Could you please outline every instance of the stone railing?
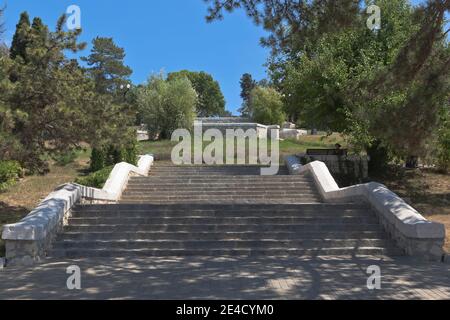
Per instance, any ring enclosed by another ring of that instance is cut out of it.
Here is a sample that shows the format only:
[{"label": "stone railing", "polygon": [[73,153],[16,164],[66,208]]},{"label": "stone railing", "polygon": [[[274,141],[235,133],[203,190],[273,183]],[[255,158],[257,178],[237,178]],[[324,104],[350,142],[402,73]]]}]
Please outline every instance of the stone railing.
[{"label": "stone railing", "polygon": [[5,242],[6,246],[6,260],[8,265],[28,265],[42,260],[45,256],[47,250],[51,245],[58,232],[61,231],[71,214],[72,207],[84,200],[99,202],[117,202],[120,198],[131,176],[136,175],[147,176],[153,163],[153,155],[140,156],[137,167],[127,163],[116,164],[102,190],[83,186],[72,183],[60,186],[53,192],[36,208],[32,212],[19,222],[15,224],[5,225],[3,228],[2,238]]},{"label": "stone railing", "polygon": [[339,188],[327,167],[323,162],[316,161],[303,166],[300,162],[299,158],[295,156],[285,157],[285,161],[291,174],[295,175],[306,174],[310,174],[313,178],[320,194],[324,201],[329,202],[344,202],[363,201],[369,204],[377,214],[381,223],[387,232],[396,242],[398,246],[404,250],[407,255],[421,258],[427,260],[439,260],[443,259],[445,253],[443,249],[445,242],[446,230],[443,224],[428,221],[413,208],[402,199],[383,185],[378,183],[371,183],[353,186],[346,188]]}]

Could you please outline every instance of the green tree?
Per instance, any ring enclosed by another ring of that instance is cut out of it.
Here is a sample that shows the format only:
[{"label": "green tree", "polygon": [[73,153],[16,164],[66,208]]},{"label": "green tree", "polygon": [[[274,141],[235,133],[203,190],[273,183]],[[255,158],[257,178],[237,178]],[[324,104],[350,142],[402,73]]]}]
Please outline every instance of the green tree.
[{"label": "green tree", "polygon": [[93,47],[91,53],[88,57],[82,57],[81,60],[86,62],[90,68],[87,70],[89,75],[94,79],[96,86],[96,90],[101,94],[109,94],[120,95],[123,93],[120,92],[121,86],[125,86],[130,83],[129,78],[132,73],[132,69],[124,64],[125,54],[125,50],[117,46],[114,42],[112,38],[97,37],[92,41]]},{"label": "green tree", "polygon": [[256,81],[254,80],[253,79],[251,74],[247,73],[244,73],[240,80],[241,91],[240,95],[243,101],[243,103],[241,107],[238,111],[245,117],[251,117],[252,113],[251,106],[251,95],[252,91],[257,85]]},{"label": "green tree", "polygon": [[252,90],[251,95],[251,105],[253,112],[253,120],[260,124],[269,125],[281,125],[286,120],[286,116],[283,111],[283,103],[281,94],[274,89],[269,87],[257,87]]},{"label": "green tree", "polygon": [[191,129],[194,121],[197,102],[197,94],[189,80],[183,77],[181,78],[175,77],[170,80],[165,79],[162,75],[157,76],[151,76],[147,84],[138,91],[138,104],[140,112],[144,122],[148,127],[151,136],[158,136],[162,139],[166,139],[170,138],[173,131],[180,128]]},{"label": "green tree", "polygon": [[3,18],[5,8],[0,8],[0,58],[2,58],[9,54],[9,50],[8,46],[4,43],[4,36],[5,30]]},{"label": "green tree", "polygon": [[128,114],[120,107],[114,104],[111,98],[96,93],[94,82],[88,78],[76,60],[68,59],[64,53],[68,50],[76,53],[84,48],[86,44],[77,42],[81,31],[63,31],[66,17],[62,16],[58,21],[55,32],[50,32],[40,19],[35,19],[27,35],[28,41],[20,54],[25,53],[25,60],[18,54],[15,59],[5,62],[8,75],[14,74],[15,80],[13,85],[3,82],[7,87],[6,94],[2,95],[1,100],[5,117],[2,122],[3,131],[11,133],[8,137],[15,142],[0,150],[0,156],[18,160],[31,171],[43,171],[46,167],[44,156],[66,152],[79,146],[81,140],[94,145],[108,140],[117,143],[122,140],[129,139]]},{"label": "green tree", "polygon": [[4,8],[0,8],[0,40],[1,40],[5,31],[4,23],[3,18],[4,12]]},{"label": "green tree", "polygon": [[[262,42],[273,49],[269,62],[269,72],[276,87],[284,94],[287,111],[292,118],[298,118],[312,126],[319,125],[324,129],[345,132],[356,145],[367,148],[373,145],[389,150],[399,157],[408,158],[425,154],[432,138],[442,122],[439,116],[443,108],[448,108],[449,90],[448,83],[450,62],[447,37],[449,30],[445,30],[445,14],[450,12],[450,0],[431,0],[414,8],[405,0],[349,1],[328,1],[210,0],[209,20],[223,18],[223,12],[243,8],[256,23],[263,25],[271,35]],[[372,2],[381,7],[382,17],[382,28],[376,32],[369,31],[365,23],[368,17],[363,9]]]},{"label": "green tree", "polygon": [[[89,56],[80,59],[88,64],[86,71],[88,77],[94,81],[97,94],[103,98],[108,105],[104,112],[103,116],[98,118],[98,121],[110,121],[107,125],[98,124],[99,134],[102,138],[93,143],[93,150],[91,158],[91,170],[95,171],[109,165],[113,165],[119,162],[129,160],[133,157],[126,157],[122,154],[135,149],[135,133],[132,128],[136,121],[136,117],[138,113],[134,91],[127,88],[131,86],[129,78],[133,70],[124,64],[125,54],[125,50],[117,46],[112,38],[97,37],[92,41],[93,47]],[[104,158],[102,162],[97,159]]]},{"label": "green tree", "polygon": [[31,25],[29,16],[27,12],[23,12],[20,16],[19,22],[16,26],[16,31],[13,38],[10,50],[10,55],[12,59],[14,59],[19,56],[26,61],[26,48],[29,42],[29,37],[30,29]]},{"label": "green tree", "polygon": [[197,93],[198,99],[196,108],[198,117],[204,117],[222,116],[225,112],[225,99],[221,91],[219,83],[213,79],[211,75],[205,72],[194,72],[186,70],[183,70],[178,72],[168,74],[168,79],[169,81],[175,78],[180,78],[185,77],[191,81],[193,87]]}]

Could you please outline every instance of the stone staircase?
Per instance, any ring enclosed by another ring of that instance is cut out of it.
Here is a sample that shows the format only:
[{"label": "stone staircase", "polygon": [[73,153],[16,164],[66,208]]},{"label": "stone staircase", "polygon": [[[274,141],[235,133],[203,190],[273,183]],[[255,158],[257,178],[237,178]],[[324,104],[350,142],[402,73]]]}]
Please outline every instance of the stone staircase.
[{"label": "stone staircase", "polygon": [[311,177],[287,175],[287,169],[283,167],[277,176],[259,176],[260,166],[177,166],[156,164],[149,177],[137,177],[131,178],[120,203],[108,205],[83,205],[77,206],[68,225],[58,237],[49,256],[74,258],[87,257],[181,256],[193,255],[210,256],[264,255],[273,256],[293,255],[309,257],[333,255],[401,255],[402,253],[383,231],[375,215],[367,205],[354,203],[342,204],[328,204],[322,203]]}]

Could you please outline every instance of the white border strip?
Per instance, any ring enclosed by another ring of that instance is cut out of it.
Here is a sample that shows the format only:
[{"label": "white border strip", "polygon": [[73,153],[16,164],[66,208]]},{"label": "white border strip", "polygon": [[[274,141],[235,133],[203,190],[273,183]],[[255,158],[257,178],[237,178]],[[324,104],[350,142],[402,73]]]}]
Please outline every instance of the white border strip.
[{"label": "white border strip", "polygon": [[109,201],[114,202],[119,200],[128,182],[129,178],[132,174],[147,176],[154,162],[154,157],[151,155],[140,156],[137,167],[133,165],[123,162],[116,165],[112,171],[103,189],[97,189],[74,184],[73,183],[64,185],[58,188],[53,192],[35,209],[28,215],[18,223],[6,225],[3,228],[2,238],[5,240],[26,240],[33,241],[45,239],[56,228],[62,223],[70,210],[76,204],[83,198],[101,201]]}]

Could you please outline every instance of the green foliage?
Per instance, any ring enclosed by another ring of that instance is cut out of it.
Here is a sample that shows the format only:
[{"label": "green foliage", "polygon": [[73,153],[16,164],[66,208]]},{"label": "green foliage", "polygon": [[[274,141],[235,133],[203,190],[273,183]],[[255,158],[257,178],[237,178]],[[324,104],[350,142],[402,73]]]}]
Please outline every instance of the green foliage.
[{"label": "green foliage", "polygon": [[57,157],[74,149],[83,141],[94,145],[127,144],[134,133],[131,127],[134,121],[135,113],[129,105],[120,102],[111,94],[101,94],[96,91],[96,84],[80,66],[76,60],[67,58],[64,52],[69,51],[76,53],[84,48],[86,44],[77,42],[81,30],[64,32],[66,16],[62,16],[58,21],[55,32],[51,32],[39,18],[35,18],[30,27],[28,15],[24,12],[18,25],[11,50],[11,59],[5,56],[0,59],[0,88],[3,92],[0,96],[0,159],[16,159],[32,172],[42,172],[47,167],[46,160],[48,155]]},{"label": "green foliage", "polygon": [[139,89],[138,96],[138,106],[144,122],[148,128],[150,136],[154,137],[158,136],[162,139],[170,138],[174,130],[179,129],[191,129],[195,116],[195,110],[197,102],[197,95],[190,81],[186,78],[175,78],[167,81],[162,75],[151,77],[146,85]]},{"label": "green foliage", "polygon": [[3,7],[4,8],[0,8],[0,40],[1,38],[1,37],[5,31],[3,17],[5,8]]},{"label": "green foliage", "polygon": [[[210,0],[208,20],[222,19],[224,11],[232,11],[241,7],[254,22],[263,26],[270,34],[262,43],[271,48],[272,52],[268,65],[273,84],[284,94],[287,114],[293,121],[330,132],[335,131],[345,133],[354,146],[359,150],[369,147],[374,143],[380,142],[398,158],[404,159],[426,155],[432,148],[435,133],[442,125],[439,115],[443,109],[448,108],[450,94],[450,53],[446,23],[446,16],[450,11],[450,1],[432,0],[412,8],[409,0],[342,1],[326,0],[322,1],[220,0]],[[366,27],[367,14],[365,9],[370,3],[381,7],[382,23],[380,30],[371,31]],[[447,158],[444,151],[439,157]]]},{"label": "green foliage", "polygon": [[76,159],[78,155],[76,151],[74,150],[70,150],[68,151],[53,155],[53,159],[58,166],[64,167],[74,162]]},{"label": "green foliage", "polygon": [[190,81],[198,96],[196,107],[197,115],[200,117],[205,117],[222,116],[225,112],[225,100],[220,88],[219,83],[213,79],[213,77],[207,73],[203,72],[195,72],[184,70],[182,71],[168,74],[168,82],[176,78],[186,78]]},{"label": "green foliage", "polygon": [[287,119],[283,111],[283,104],[281,94],[272,88],[267,87],[257,87],[251,91],[251,107],[253,111],[252,117],[255,122],[265,125],[281,125]]},{"label": "green foliage", "polygon": [[439,170],[446,173],[450,171],[450,112],[448,109],[443,117],[442,123],[441,127],[438,132],[437,155],[436,154],[437,163],[436,163]]},{"label": "green foliage", "polygon": [[135,165],[137,164],[137,143],[132,143],[127,146],[119,146],[109,145],[105,147],[99,148],[93,148],[92,151],[90,161],[90,171],[95,172],[100,170],[106,167],[115,165],[122,162],[126,162]]},{"label": "green foliage", "polygon": [[86,62],[90,68],[87,71],[90,76],[95,82],[97,92],[103,94],[109,93],[111,94],[120,95],[120,87],[129,84],[129,76],[133,73],[130,67],[124,65],[125,53],[124,49],[117,46],[111,38],[96,37],[92,42],[93,46],[91,54],[87,57],[82,57],[81,60]]},{"label": "green foliage", "polygon": [[95,172],[100,170],[105,167],[105,163],[106,155],[103,149],[93,148],[91,152],[90,163],[90,170],[91,172]]},{"label": "green foliage", "polygon": [[251,94],[253,90],[257,85],[256,81],[254,80],[253,79],[251,74],[246,73],[241,77],[240,82],[241,90],[241,94],[240,94],[243,101],[243,105],[242,106],[239,110],[243,117],[251,117],[251,116],[253,112],[251,109]]},{"label": "green foliage", "polygon": [[5,190],[9,187],[18,179],[22,176],[23,170],[19,163],[16,161],[0,161],[0,191],[4,191]]},{"label": "green foliage", "polygon": [[[449,66],[450,57],[448,47],[438,40],[432,46],[432,54],[421,62],[423,66],[417,74],[411,69],[409,77],[400,78],[397,69],[400,64],[407,68],[402,61],[409,60],[411,66],[419,61],[422,48],[410,48],[411,42],[426,21],[419,10],[414,11],[406,0],[380,0],[375,3],[380,6],[383,16],[381,29],[376,32],[369,31],[364,24],[350,28],[326,33],[298,58],[290,60],[284,67],[286,75],[281,85],[286,95],[287,112],[291,118],[299,119],[309,127],[316,127],[331,132],[335,131],[346,133],[356,147],[362,149],[369,146],[376,140],[390,149],[396,156],[405,158],[410,155],[425,156],[428,143],[439,124],[440,110],[447,104],[450,90],[448,83]],[[404,54],[405,46],[410,49],[408,54]]]},{"label": "green foliage", "polygon": [[374,141],[367,149],[367,153],[370,159],[368,167],[370,177],[371,176],[379,176],[383,174],[386,170],[390,161],[392,160],[392,156],[387,147],[383,146],[380,141]]},{"label": "green foliage", "polygon": [[75,183],[85,186],[89,187],[98,188],[102,188],[109,177],[113,168],[113,166],[109,166],[97,171],[92,173],[84,177],[80,177],[75,180]]},{"label": "green foliage", "polygon": [[29,16],[27,12],[23,12],[20,16],[19,22],[16,26],[16,31],[13,38],[10,50],[10,55],[12,59],[14,59],[19,56],[23,59],[27,58],[26,57],[26,48],[28,44],[29,40],[30,25],[30,20]]}]

